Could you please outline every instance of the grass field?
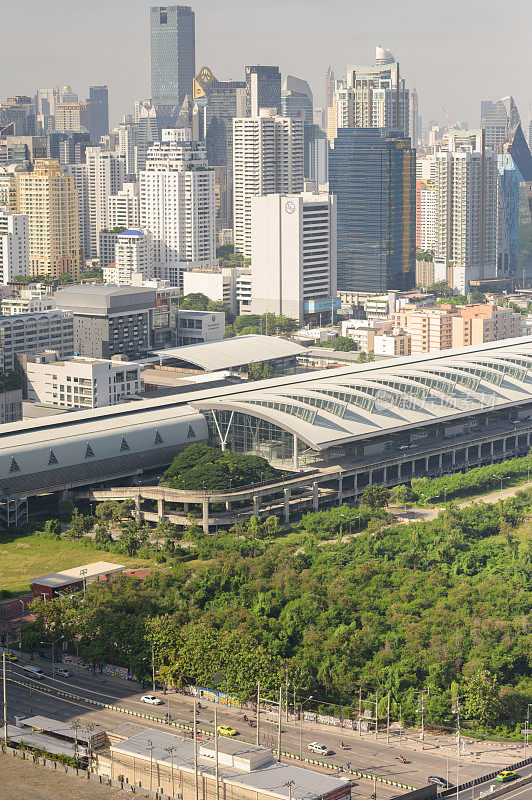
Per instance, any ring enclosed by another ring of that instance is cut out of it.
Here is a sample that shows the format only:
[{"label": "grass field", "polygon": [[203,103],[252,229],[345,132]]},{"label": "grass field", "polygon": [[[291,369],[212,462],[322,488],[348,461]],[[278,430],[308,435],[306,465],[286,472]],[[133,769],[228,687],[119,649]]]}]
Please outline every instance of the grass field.
[{"label": "grass field", "polygon": [[75,541],[63,539],[59,540],[48,540],[35,535],[17,535],[8,533],[0,535],[0,590],[5,589],[18,594],[30,591],[29,581],[35,577],[97,561],[106,561],[129,566],[149,566],[155,564],[154,560],[148,560],[115,553],[111,553],[81,544]]}]

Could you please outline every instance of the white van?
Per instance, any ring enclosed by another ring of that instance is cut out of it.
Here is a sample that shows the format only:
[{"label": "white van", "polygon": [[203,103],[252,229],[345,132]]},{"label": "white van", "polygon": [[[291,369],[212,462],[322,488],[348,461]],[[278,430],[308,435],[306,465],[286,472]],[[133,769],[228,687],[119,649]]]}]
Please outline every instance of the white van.
[{"label": "white van", "polygon": [[36,667],[31,665],[24,665],[22,668],[24,672],[28,674],[28,676],[41,680],[45,678],[45,675],[43,671],[40,667]]}]

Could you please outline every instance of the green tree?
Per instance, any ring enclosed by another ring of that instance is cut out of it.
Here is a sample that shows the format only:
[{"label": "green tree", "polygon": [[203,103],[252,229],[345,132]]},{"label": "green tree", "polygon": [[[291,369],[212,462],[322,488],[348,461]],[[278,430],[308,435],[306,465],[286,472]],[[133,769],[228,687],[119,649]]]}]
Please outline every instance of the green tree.
[{"label": "green tree", "polygon": [[384,486],[377,484],[371,484],[365,488],[361,496],[361,503],[365,504],[374,510],[379,508],[383,508],[387,505],[390,498],[390,489]]},{"label": "green tree", "polygon": [[192,310],[207,311],[211,299],[206,295],[202,293],[191,293],[183,297],[180,302],[180,308],[184,310]]},{"label": "green tree", "polygon": [[499,690],[497,678],[486,669],[480,669],[467,679],[464,688],[465,701],[464,708],[464,714],[467,719],[476,720],[483,724],[490,724],[498,719],[500,708]]},{"label": "green tree", "polygon": [[413,498],[413,493],[411,487],[405,484],[401,484],[392,488],[390,492],[390,500],[398,505],[405,505],[411,502]]}]

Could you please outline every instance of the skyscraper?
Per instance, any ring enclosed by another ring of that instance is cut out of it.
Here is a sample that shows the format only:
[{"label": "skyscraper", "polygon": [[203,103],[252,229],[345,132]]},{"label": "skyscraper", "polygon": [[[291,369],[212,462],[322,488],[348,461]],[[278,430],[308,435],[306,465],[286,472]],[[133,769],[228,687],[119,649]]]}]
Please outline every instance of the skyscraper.
[{"label": "skyscraper", "polygon": [[[515,278],[518,274],[519,229],[519,204],[520,184],[526,184],[529,191],[532,184],[532,156],[528,147],[520,125],[517,125],[502,145],[501,150],[497,155],[498,177],[497,200],[497,278]],[[532,202],[529,194],[530,211],[532,216]]]},{"label": "skyscraper", "polygon": [[235,249],[247,257],[251,257],[251,197],[275,193],[288,194],[297,194],[303,190],[304,167],[304,141],[302,120],[277,116],[272,108],[261,109],[260,116],[233,119],[234,224],[234,241]]},{"label": "skyscraper", "polygon": [[521,123],[519,112],[512,96],[508,96],[492,103],[488,107],[481,105],[484,109],[484,115],[482,121],[481,126],[485,131],[485,146],[494,150],[498,150],[515,126]]},{"label": "skyscraper", "polygon": [[447,149],[441,149],[436,153],[435,175],[437,216],[435,256],[447,263],[453,262],[453,287],[464,293],[469,291],[471,281],[480,281],[496,278],[497,202],[497,154],[486,147],[484,129],[467,131],[451,131],[445,137]]},{"label": "skyscraper", "polygon": [[200,138],[205,140],[208,164],[216,168],[217,210],[217,225],[218,229],[232,227],[233,181],[233,118],[245,116],[246,84],[242,81],[218,81],[208,67],[203,67],[195,78],[193,100],[199,106],[200,122]]},{"label": "skyscraper", "polygon": [[257,117],[261,108],[274,108],[279,115],[281,112],[281,75],[278,66],[245,66],[246,82],[246,116]]},{"label": "skyscraper", "polygon": [[378,128],[340,128],[329,159],[329,185],[331,194],[337,195],[338,219],[338,290],[381,292],[390,289],[406,290],[413,286],[415,277],[415,221],[416,213],[415,190],[415,153],[408,138],[402,132]]},{"label": "skyscraper", "polygon": [[297,195],[275,194],[252,198],[252,312],[257,313],[270,313],[281,314],[301,320],[329,312],[336,296],[336,239],[337,235],[336,214],[336,199],[333,195],[305,192]]},{"label": "skyscraper", "polygon": [[171,129],[163,131],[163,141],[154,145],[149,149],[145,170],[140,171],[140,214],[141,228],[152,234],[155,276],[174,281],[179,279],[180,264],[210,265],[215,261],[214,169],[208,168],[204,143],[191,142],[191,131],[186,129]]},{"label": "skyscraper", "polygon": [[195,14],[189,6],[162,6],[151,7],[150,16],[151,51],[151,99],[154,105],[180,105],[187,94],[191,95],[195,73]]},{"label": "skyscraper", "polygon": [[291,76],[287,76],[284,81],[281,96],[281,112],[283,116],[296,117],[303,119],[304,123],[309,125],[313,124],[313,95],[309,85],[305,80]]},{"label": "skyscraper", "polygon": [[109,196],[117,194],[122,187],[125,179],[125,158],[113,152],[104,151],[97,147],[91,147],[86,150],[87,191],[88,199],[88,219],[90,235],[90,256],[95,257],[99,255],[99,232],[107,227],[107,213]]},{"label": "skyscraper", "polygon": [[354,127],[375,127],[402,130],[405,136],[410,136],[409,117],[409,91],[406,87],[405,80],[401,77],[399,64],[390,51],[377,46],[376,51],[375,64],[371,66],[352,66],[347,68],[347,86],[354,90]]},{"label": "skyscraper", "polygon": [[19,206],[19,213],[28,215],[29,251],[31,274],[55,277],[68,273],[75,279],[79,278],[80,270],[78,199],[73,177],[67,174],[57,161],[52,159],[38,159],[32,173],[17,173]]},{"label": "skyscraper", "polygon": [[108,90],[108,86],[91,86],[89,89],[89,131],[92,144],[100,144],[100,138],[109,132]]}]

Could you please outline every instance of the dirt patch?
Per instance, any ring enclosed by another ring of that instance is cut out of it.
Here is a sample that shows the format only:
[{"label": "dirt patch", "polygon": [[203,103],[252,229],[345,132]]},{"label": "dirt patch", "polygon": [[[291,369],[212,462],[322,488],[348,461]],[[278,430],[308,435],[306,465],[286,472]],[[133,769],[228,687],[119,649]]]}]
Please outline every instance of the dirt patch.
[{"label": "dirt patch", "polygon": [[10,755],[0,754],[0,800],[64,800],[124,800],[136,797],[130,793],[100,785],[92,781],[85,780],[76,776],[54,771]]}]

